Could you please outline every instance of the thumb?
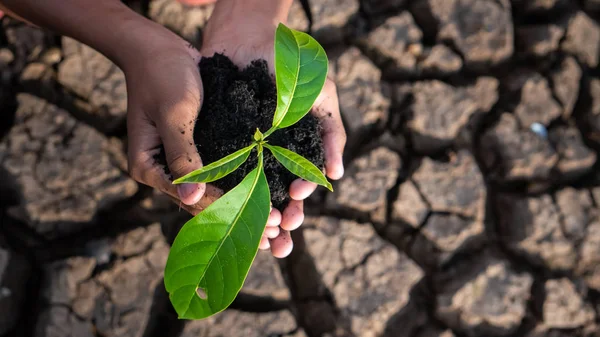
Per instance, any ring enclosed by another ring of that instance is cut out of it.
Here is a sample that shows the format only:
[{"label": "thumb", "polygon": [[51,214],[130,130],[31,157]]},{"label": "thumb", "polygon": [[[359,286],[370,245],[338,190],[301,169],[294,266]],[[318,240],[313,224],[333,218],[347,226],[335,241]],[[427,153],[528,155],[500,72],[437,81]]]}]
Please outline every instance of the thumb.
[{"label": "thumb", "polygon": [[[202,162],[195,145],[193,134],[197,111],[199,111],[198,104],[183,106],[176,106],[163,116],[168,116],[168,120],[158,126],[158,130],[163,143],[168,167],[174,179],[176,179],[202,167]],[[185,183],[176,185],[179,198],[183,204],[192,205],[198,203],[205,192],[206,188],[206,184],[202,183]]]}]

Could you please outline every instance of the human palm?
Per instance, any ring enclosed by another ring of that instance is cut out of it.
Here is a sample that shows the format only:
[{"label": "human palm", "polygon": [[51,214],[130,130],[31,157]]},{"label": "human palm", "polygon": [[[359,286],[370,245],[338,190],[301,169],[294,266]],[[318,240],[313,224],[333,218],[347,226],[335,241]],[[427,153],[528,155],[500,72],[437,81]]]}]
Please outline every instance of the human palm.
[{"label": "human palm", "polygon": [[[206,58],[220,52],[230,58],[233,63],[240,67],[244,67],[250,64],[253,60],[264,59],[268,64],[271,74],[274,79],[274,43],[275,25],[255,25],[249,24],[243,27],[244,23],[238,23],[233,27],[219,20],[219,15],[215,12],[216,18],[212,18],[207,27],[201,54]],[[323,128],[323,140],[325,151],[325,170],[328,177],[335,180],[342,178],[343,172],[342,152],[346,141],[346,137],[340,115],[337,94],[334,82],[327,78],[324,88],[316,101],[311,113],[319,119]],[[303,200],[310,196],[316,188],[317,184],[300,179],[296,179],[291,185],[289,192],[292,200],[282,213],[273,208],[266,232],[271,235],[264,236],[259,247],[264,250],[270,248],[275,257],[285,257],[291,252],[293,245],[289,232],[298,228],[304,221]],[[273,237],[276,232],[277,236]]]}]

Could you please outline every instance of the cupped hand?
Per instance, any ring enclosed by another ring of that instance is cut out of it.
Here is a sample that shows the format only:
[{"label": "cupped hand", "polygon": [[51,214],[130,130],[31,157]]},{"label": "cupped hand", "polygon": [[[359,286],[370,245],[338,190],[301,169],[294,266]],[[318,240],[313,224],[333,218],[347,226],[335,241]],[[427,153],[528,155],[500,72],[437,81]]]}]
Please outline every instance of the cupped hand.
[{"label": "cupped hand", "polygon": [[[173,185],[172,180],[188,173],[202,166],[202,162],[194,144],[193,133],[193,126],[202,102],[203,86],[197,66],[200,56],[199,51],[188,47],[178,37],[158,47],[150,55],[140,58],[138,62],[127,66],[125,70],[128,96],[128,112],[127,116],[129,173],[135,180],[158,189],[180,200],[183,204],[194,205],[200,201],[206,190],[206,184]],[[166,174],[163,166],[158,163],[156,157],[163,146],[171,177]]]},{"label": "cupped hand", "polygon": [[[195,145],[193,137],[194,125],[202,104],[203,88],[198,66],[201,55],[196,49],[174,35],[167,42],[159,44],[144,57],[124,67],[128,93],[128,114],[127,118],[128,138],[128,153],[129,173],[136,181],[158,189],[168,195],[183,208],[195,216],[223,194],[221,190],[210,184],[183,184],[173,185],[171,181],[202,167],[202,162]],[[279,236],[279,226],[282,217],[278,210],[273,210],[268,220],[267,228],[264,234],[264,241]],[[163,165],[155,159],[160,152],[163,147],[170,175],[166,174]]]},{"label": "cupped hand", "polygon": [[[217,7],[207,25],[204,36],[204,43],[201,50],[202,55],[209,57],[217,53],[221,53],[227,56],[239,67],[244,67],[250,64],[252,60],[263,59],[267,61],[272,76],[274,76],[274,38],[277,22],[250,16],[250,20],[235,19],[230,10]],[[340,114],[336,87],[333,81],[328,78],[321,93],[312,108],[311,113],[319,119],[323,128],[322,135],[325,153],[325,174],[334,181],[343,177],[344,170],[342,158],[346,137]],[[275,257],[282,258],[290,254],[293,248],[290,232],[298,228],[304,220],[303,200],[310,196],[317,188],[317,184],[300,179],[296,179],[291,185],[289,191],[291,200],[286,208],[281,213],[277,210],[273,209],[259,248],[265,250],[270,248],[272,253]]]}]

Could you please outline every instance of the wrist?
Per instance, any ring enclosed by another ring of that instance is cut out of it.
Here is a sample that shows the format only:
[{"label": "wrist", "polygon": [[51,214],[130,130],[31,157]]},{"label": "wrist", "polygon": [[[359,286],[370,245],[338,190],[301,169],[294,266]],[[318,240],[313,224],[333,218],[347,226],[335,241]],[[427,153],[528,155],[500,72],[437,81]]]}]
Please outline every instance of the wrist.
[{"label": "wrist", "polygon": [[176,34],[161,25],[138,14],[127,7],[123,5],[111,13],[104,13],[100,22],[96,22],[88,26],[82,41],[101,52],[125,72],[129,69],[137,67],[146,59],[152,58],[159,52],[168,51],[175,53],[179,50],[186,51],[186,42]]},{"label": "wrist", "polygon": [[287,22],[287,17],[293,0],[219,0],[216,3],[212,16],[221,16],[226,13],[231,23],[242,22],[253,22],[262,25],[276,25],[280,22]]},{"label": "wrist", "polygon": [[292,0],[225,0],[230,1],[235,14],[238,14],[240,19],[246,18],[246,20],[251,20],[257,23],[263,22],[268,23],[276,27],[280,22],[286,24],[288,16],[292,4]]},{"label": "wrist", "polygon": [[120,23],[121,27],[115,30],[124,32],[114,40],[101,43],[107,45],[107,50],[105,54],[126,73],[131,69],[137,68],[143,65],[141,61],[147,59],[151,60],[156,58],[159,53],[168,52],[174,54],[181,52],[193,52],[188,47],[188,43],[174,33],[162,26],[140,16],[131,20],[126,20]]},{"label": "wrist", "polygon": [[224,40],[243,41],[250,39],[272,39],[276,28],[279,23],[286,23],[292,0],[219,0],[216,4],[213,12],[207,24],[205,31],[205,42],[209,44],[219,43]]}]

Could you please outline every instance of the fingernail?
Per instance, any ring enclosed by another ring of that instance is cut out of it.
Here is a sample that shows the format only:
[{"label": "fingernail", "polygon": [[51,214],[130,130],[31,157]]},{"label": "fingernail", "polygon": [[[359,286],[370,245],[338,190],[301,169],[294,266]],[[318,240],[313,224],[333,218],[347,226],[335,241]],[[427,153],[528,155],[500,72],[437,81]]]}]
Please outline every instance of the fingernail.
[{"label": "fingernail", "polygon": [[344,164],[342,156],[341,155],[338,157],[339,167],[339,178],[342,178],[344,174]]},{"label": "fingernail", "polygon": [[182,202],[186,203],[187,204],[192,204],[198,201],[194,195],[198,189],[198,185],[196,184],[181,184],[177,186],[177,188],[178,194]]},{"label": "fingernail", "polygon": [[332,173],[327,176],[334,180],[338,180],[342,178],[344,174],[344,167],[342,162],[340,161],[338,165],[335,166],[336,169],[331,172]]}]

